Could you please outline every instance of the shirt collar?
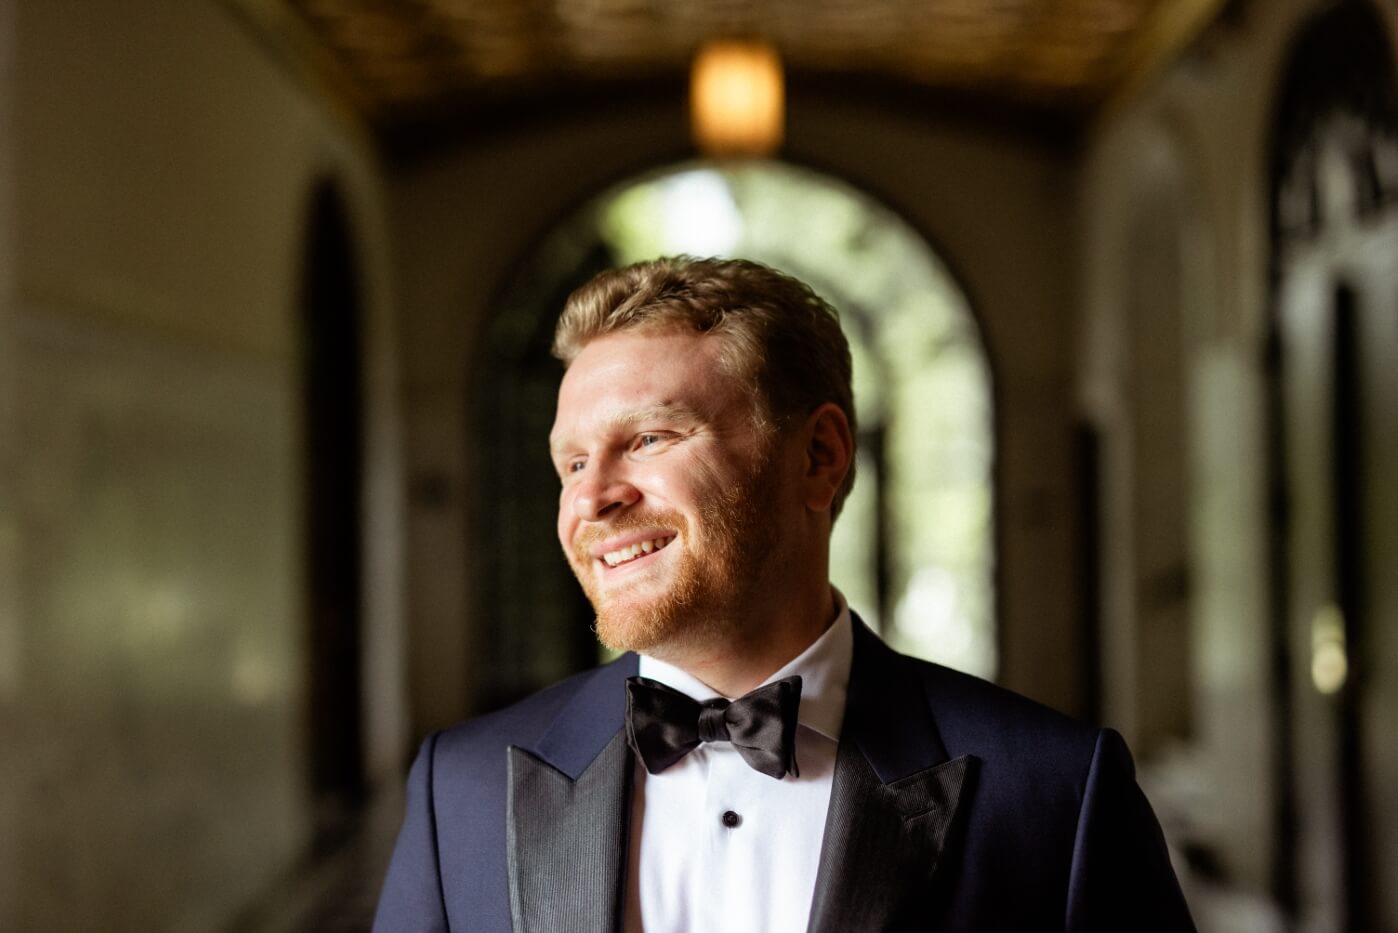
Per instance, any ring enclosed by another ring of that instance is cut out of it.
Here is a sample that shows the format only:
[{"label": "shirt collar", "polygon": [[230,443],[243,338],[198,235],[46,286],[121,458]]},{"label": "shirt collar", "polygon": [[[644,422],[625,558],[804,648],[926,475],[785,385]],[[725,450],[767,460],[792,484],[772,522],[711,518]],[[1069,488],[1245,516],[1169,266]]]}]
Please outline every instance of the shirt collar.
[{"label": "shirt collar", "polygon": [[[798,716],[798,723],[838,742],[844,713],[853,648],[853,631],[850,611],[842,593],[831,587],[839,611],[835,621],[807,648],[764,681],[764,685],[794,675],[802,676],[802,688]],[[639,675],[660,682],[701,702],[721,695],[680,668],[650,656],[640,655]]]}]

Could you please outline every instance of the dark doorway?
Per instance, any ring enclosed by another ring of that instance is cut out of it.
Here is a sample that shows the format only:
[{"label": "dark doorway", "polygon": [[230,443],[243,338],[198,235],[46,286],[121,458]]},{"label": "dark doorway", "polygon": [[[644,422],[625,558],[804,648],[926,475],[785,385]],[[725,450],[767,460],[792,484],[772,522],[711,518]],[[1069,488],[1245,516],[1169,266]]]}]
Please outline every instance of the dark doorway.
[{"label": "dark doorway", "polygon": [[1398,809],[1380,791],[1398,776],[1398,744],[1391,726],[1398,679],[1384,664],[1398,593],[1391,571],[1394,535],[1389,489],[1398,451],[1386,438],[1398,403],[1390,377],[1396,352],[1389,342],[1398,308],[1382,297],[1395,291],[1393,256],[1398,243],[1398,179],[1386,169],[1398,152],[1398,83],[1385,20],[1369,2],[1345,0],[1327,7],[1300,31],[1290,54],[1272,131],[1271,198],[1273,336],[1270,351],[1273,522],[1272,559],[1278,729],[1278,900],[1292,909],[1297,926],[1358,932],[1398,925],[1398,897],[1380,883],[1387,853],[1398,851]]},{"label": "dark doorway", "polygon": [[314,192],[309,215],[301,297],[300,361],[302,374],[304,545],[309,776],[314,805],[317,843],[324,845],[360,804],[364,791],[361,685],[362,624],[360,603],[361,583],[362,387],[361,307],[356,262],[343,200],[328,182]]},{"label": "dark doorway", "polygon": [[[1343,284],[1334,290],[1333,309],[1331,445],[1333,554],[1335,597],[1341,629],[1338,635],[1348,660],[1364,657],[1362,633],[1366,610],[1364,493],[1365,479],[1364,371],[1360,345],[1360,311],[1355,289]],[[1362,684],[1352,664],[1335,700],[1337,783],[1340,818],[1345,930],[1372,930],[1370,859],[1366,839],[1368,831],[1360,709]]]}]

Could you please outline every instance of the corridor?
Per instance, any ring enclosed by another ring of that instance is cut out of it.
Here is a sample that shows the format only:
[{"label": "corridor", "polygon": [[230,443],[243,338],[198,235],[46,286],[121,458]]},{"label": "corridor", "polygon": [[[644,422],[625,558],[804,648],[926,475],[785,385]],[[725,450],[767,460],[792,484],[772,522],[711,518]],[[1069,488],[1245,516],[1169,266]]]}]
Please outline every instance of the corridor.
[{"label": "corridor", "polygon": [[[662,254],[746,255],[803,277],[839,309],[855,360],[859,478],[836,532],[831,574],[854,608],[896,648],[968,672],[1125,735],[1203,933],[1398,933],[1398,730],[1398,373],[1398,7],[1387,0],[843,0],[697,4],[674,0],[0,0],[0,930],[207,933],[367,931],[402,810],[405,770],[426,735],[518,699],[601,660],[590,609],[554,542],[558,482],[545,447],[561,370],[547,346],[566,295],[600,269]],[[763,133],[743,136],[732,112],[704,127],[696,75],[714,50],[754,61],[771,111]]]}]

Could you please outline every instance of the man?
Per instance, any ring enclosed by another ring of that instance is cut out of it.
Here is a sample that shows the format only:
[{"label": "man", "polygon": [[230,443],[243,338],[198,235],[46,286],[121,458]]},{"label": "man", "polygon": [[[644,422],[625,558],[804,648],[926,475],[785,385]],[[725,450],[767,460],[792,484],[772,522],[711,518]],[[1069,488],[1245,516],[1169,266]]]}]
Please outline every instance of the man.
[{"label": "man", "polygon": [[833,310],[802,284],[763,266],[743,261],[665,259],[603,274],[571,296],[556,331],[554,351],[567,365],[549,444],[562,485],[557,532],[565,555],[596,610],[598,637],[627,655],[504,710],[428,738],[409,776],[407,813],[379,906],[378,931],[877,931],[1176,931],[1193,929],[1151,810],[1134,781],[1131,759],[1117,734],[1084,726],[983,681],[893,653],[859,622],[827,580],[830,530],[853,480],[854,422],[849,350]]}]

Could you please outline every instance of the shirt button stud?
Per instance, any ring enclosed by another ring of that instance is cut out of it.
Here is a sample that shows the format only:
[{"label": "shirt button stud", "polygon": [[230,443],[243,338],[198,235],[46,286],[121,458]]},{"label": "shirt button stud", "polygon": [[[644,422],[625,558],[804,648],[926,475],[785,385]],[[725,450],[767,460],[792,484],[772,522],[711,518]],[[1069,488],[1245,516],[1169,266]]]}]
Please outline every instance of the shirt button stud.
[{"label": "shirt button stud", "polygon": [[721,817],[721,821],[724,826],[731,829],[739,826],[742,820],[740,815],[734,811],[728,810],[723,813]]}]

